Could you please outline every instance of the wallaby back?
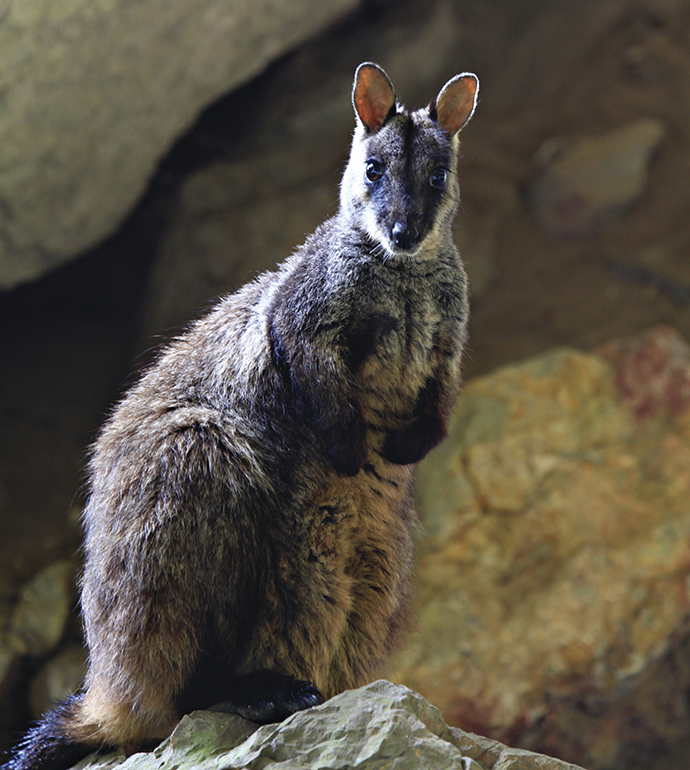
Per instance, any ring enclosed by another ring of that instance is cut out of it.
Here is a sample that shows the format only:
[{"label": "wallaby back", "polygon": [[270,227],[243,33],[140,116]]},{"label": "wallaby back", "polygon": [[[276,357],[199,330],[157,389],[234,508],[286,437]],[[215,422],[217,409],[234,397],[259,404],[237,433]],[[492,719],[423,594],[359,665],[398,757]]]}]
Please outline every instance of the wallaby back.
[{"label": "wallaby back", "polygon": [[455,171],[459,131],[476,106],[477,78],[466,74],[449,81],[429,107],[410,113],[397,103],[389,79],[378,66],[366,62],[358,68],[352,93],[358,123],[341,189],[341,207],[274,273],[267,273],[224,300],[167,349],[113,411],[93,449],[90,467],[90,496],[84,512],[85,548],[82,605],[90,662],[83,692],[55,710],[33,731],[4,769],[64,768],[80,754],[107,745],[133,750],[166,737],[184,711],[216,705],[260,722],[276,721],[379,674],[406,623],[416,521],[412,493],[414,465],[442,440],[458,390],[468,314],[466,277],[449,229],[459,199]]}]

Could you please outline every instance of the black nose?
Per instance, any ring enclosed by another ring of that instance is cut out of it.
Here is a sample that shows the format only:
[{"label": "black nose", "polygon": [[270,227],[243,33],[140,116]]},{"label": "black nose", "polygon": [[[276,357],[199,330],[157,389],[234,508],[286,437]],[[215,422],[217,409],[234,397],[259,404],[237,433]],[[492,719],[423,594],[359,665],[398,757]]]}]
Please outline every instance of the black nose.
[{"label": "black nose", "polygon": [[414,227],[408,227],[405,222],[398,221],[394,225],[391,232],[393,241],[398,248],[407,250],[413,248],[419,240],[419,235],[418,230]]}]

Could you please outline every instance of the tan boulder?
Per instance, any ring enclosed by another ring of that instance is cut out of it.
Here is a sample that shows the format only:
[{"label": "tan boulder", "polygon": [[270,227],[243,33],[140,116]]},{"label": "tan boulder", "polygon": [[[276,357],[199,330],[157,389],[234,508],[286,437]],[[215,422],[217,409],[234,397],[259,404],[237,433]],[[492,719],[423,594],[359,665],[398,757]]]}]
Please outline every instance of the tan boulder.
[{"label": "tan boulder", "polygon": [[[678,401],[676,388],[654,390],[671,394],[672,409],[660,395],[655,409],[640,414],[616,383],[631,379],[630,370],[654,369],[658,379],[678,384],[690,371],[687,344],[676,334],[662,328],[642,339],[607,348],[605,357],[562,348],[469,382],[452,419],[449,439],[421,465],[417,490],[426,530],[418,566],[416,613],[419,625],[389,675],[437,703],[448,723],[541,751],[560,751],[563,758],[593,767],[608,767],[631,753],[669,744],[690,727],[687,711],[680,708],[690,671],[670,677],[663,672],[686,638],[690,598],[690,424],[688,402]],[[645,355],[654,358],[654,366],[644,364]],[[659,350],[676,351],[664,359]]]}]

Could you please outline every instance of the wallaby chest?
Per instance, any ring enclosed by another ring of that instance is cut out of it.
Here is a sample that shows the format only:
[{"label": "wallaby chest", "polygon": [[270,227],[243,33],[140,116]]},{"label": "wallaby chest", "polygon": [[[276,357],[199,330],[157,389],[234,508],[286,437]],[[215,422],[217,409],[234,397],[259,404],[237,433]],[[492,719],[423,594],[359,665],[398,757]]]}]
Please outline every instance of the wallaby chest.
[{"label": "wallaby chest", "polygon": [[447,261],[431,260],[426,263],[387,265],[379,266],[375,276],[366,276],[367,288],[354,305],[352,316],[344,330],[349,368],[357,384],[360,402],[365,412],[372,412],[371,417],[387,415],[395,422],[406,417],[412,409],[420,391],[437,369],[441,358],[453,358],[460,354],[464,340],[466,317],[466,295],[464,272],[452,259]]}]

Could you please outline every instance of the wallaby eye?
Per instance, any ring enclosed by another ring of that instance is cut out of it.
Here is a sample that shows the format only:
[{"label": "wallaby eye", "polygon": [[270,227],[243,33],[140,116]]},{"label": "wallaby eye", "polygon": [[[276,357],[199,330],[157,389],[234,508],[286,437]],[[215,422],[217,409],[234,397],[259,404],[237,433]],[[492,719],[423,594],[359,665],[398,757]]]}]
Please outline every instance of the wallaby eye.
[{"label": "wallaby eye", "polygon": [[379,180],[383,175],[383,169],[382,164],[378,161],[374,160],[370,160],[366,162],[365,171],[365,175],[367,180],[371,182]]},{"label": "wallaby eye", "polygon": [[445,189],[447,181],[447,171],[444,169],[437,169],[430,175],[430,182],[431,186],[440,189]]}]

